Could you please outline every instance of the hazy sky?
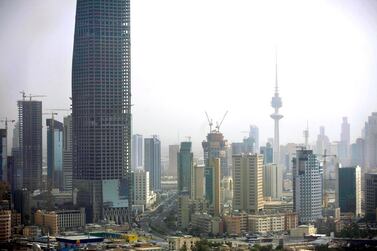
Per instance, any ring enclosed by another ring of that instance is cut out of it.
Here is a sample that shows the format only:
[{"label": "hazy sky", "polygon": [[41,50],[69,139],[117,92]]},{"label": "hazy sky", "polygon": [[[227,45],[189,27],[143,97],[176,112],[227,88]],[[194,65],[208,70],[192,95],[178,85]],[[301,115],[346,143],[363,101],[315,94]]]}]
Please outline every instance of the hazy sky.
[{"label": "hazy sky", "polygon": [[[232,141],[240,141],[251,123],[260,127],[260,138],[262,142],[273,135],[273,121],[269,116],[273,111],[269,104],[274,90],[275,64],[274,47],[278,45],[278,53],[280,94],[283,100],[280,143],[303,142],[302,132],[308,119],[310,131],[310,141],[314,141],[322,124],[331,140],[339,140],[341,117],[348,116],[351,124],[351,139],[359,137],[363,125],[369,114],[377,109],[377,0],[302,1],[198,0],[132,0],[131,26],[132,48],[132,93],[134,132],[146,135],[159,134],[164,147],[190,135],[197,150],[209,129],[204,110],[216,121],[221,119],[226,110],[230,111],[221,128],[226,138]],[[71,91],[71,67],[75,10],[75,0],[0,0],[0,117],[17,118],[16,102],[21,96],[18,91],[24,90],[28,93],[49,95],[43,101],[43,108],[68,108]]]}]

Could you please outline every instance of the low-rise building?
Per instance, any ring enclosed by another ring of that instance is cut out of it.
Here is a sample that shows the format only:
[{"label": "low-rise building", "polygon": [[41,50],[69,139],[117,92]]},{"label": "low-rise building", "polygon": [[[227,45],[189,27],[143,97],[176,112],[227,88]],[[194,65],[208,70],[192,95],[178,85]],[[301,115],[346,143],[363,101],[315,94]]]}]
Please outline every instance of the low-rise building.
[{"label": "low-rise building", "polygon": [[285,218],[284,226],[284,230],[287,231],[291,229],[296,228],[298,225],[298,217],[297,213],[292,212],[288,212],[284,214]]},{"label": "low-rise building", "polygon": [[313,226],[315,225],[301,225],[296,228],[290,230],[290,236],[293,237],[297,238],[307,236],[313,235],[317,233],[317,229]]},{"label": "low-rise building", "polygon": [[231,215],[227,216],[224,216],[223,218],[225,226],[225,230],[228,234],[235,235],[240,235],[241,233],[241,226],[242,216],[238,215]]},{"label": "low-rise building", "polygon": [[194,232],[205,233],[211,233],[212,231],[212,216],[208,215],[210,214],[202,213],[196,213],[191,215],[191,219],[192,229]]},{"label": "low-rise building", "polygon": [[249,215],[248,218],[248,231],[254,233],[259,233],[276,232],[280,232],[285,230],[285,218],[284,214],[275,214],[273,215]]},{"label": "low-rise building", "polygon": [[184,249],[188,251],[192,250],[192,247],[194,247],[196,242],[200,240],[201,239],[197,237],[193,237],[189,235],[184,235],[186,236],[174,237],[169,237],[168,240],[168,245],[169,243],[168,249],[169,251],[182,250],[182,248],[186,248]]},{"label": "low-rise building", "polygon": [[11,211],[9,210],[0,210],[0,242],[7,242],[10,240],[11,236]]}]

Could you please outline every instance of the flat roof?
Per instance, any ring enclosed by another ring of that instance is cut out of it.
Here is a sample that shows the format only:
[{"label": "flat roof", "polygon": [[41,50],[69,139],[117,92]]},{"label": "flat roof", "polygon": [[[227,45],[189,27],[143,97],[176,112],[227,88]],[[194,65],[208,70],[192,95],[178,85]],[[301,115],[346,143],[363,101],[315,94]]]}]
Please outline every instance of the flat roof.
[{"label": "flat roof", "polygon": [[76,235],[74,236],[57,236],[56,239],[57,241],[65,243],[70,243],[75,244],[79,241],[81,243],[92,243],[103,242],[104,238],[102,237],[93,236],[83,235]]}]

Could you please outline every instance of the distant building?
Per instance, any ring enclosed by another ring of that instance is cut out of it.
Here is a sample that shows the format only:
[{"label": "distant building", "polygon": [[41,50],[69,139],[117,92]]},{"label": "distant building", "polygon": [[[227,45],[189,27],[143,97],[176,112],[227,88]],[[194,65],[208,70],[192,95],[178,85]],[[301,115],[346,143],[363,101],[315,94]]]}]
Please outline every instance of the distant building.
[{"label": "distant building", "polygon": [[368,220],[377,221],[376,213],[377,209],[377,174],[375,173],[369,173],[365,174],[365,196],[364,200],[365,204],[365,216]]},{"label": "distant building", "polygon": [[222,177],[224,178],[221,180],[221,203],[224,204],[231,202],[228,204],[232,204],[233,196],[233,181],[232,177],[228,177],[230,176],[226,177]]},{"label": "distant building", "polygon": [[42,101],[26,100],[22,100],[18,101],[19,137],[20,161],[19,160],[22,167],[22,187],[33,191],[41,188],[42,180]]},{"label": "distant building", "polygon": [[178,228],[184,230],[189,226],[190,220],[190,197],[188,193],[181,193],[178,197],[178,207],[177,226]]},{"label": "distant building", "polygon": [[255,125],[250,125],[249,138],[251,138],[254,143],[254,146],[253,153],[258,153],[259,149],[259,128]]},{"label": "distant building", "polygon": [[350,125],[348,122],[348,121],[347,117],[343,117],[342,120],[341,130],[340,141],[338,149],[338,156],[342,164],[349,164],[350,138]]},{"label": "distant building", "polygon": [[169,145],[169,162],[168,166],[167,175],[174,176],[172,177],[177,177],[177,157],[179,150],[179,145]]},{"label": "distant building", "polygon": [[153,200],[153,196],[150,190],[149,172],[147,171],[141,170],[137,170],[132,173],[133,179],[133,205],[141,205],[145,209],[149,208],[154,201]]},{"label": "distant building", "polygon": [[154,191],[158,191],[161,190],[161,143],[157,136],[155,135],[151,138],[145,138],[144,141],[144,148],[145,152],[144,157],[144,161],[145,171],[149,172],[150,185],[150,189]]},{"label": "distant building", "polygon": [[375,171],[377,167],[377,112],[373,112],[371,116],[368,117],[368,121],[365,124],[365,167],[370,171]]},{"label": "distant building", "polygon": [[192,192],[193,160],[193,154],[191,148],[192,143],[190,142],[182,142],[180,146],[180,150],[178,154],[178,160],[177,158],[178,163],[177,170],[178,170],[177,174],[178,186],[178,192],[182,193],[183,192],[187,192],[190,196]]},{"label": "distant building", "polygon": [[8,178],[7,169],[8,171],[7,164],[7,129],[0,129],[0,180],[6,182]]},{"label": "distant building", "polygon": [[341,213],[352,213],[359,218],[361,214],[361,169],[358,165],[354,167],[337,167],[338,177],[337,176],[336,197],[337,207],[341,208],[340,209]]},{"label": "distant building", "polygon": [[47,183],[50,188],[57,188],[61,190],[64,188],[63,183],[63,123],[53,119],[46,119],[47,131],[47,178],[48,182]]},{"label": "distant building", "polygon": [[192,196],[195,200],[199,200],[204,198],[204,170],[205,166],[203,165],[194,165],[193,185],[192,187],[193,189],[193,196]]},{"label": "distant building", "polygon": [[233,155],[233,182],[234,186],[233,193],[233,209],[242,211],[250,213],[256,213],[263,208],[264,204],[263,187],[263,155],[258,154],[248,155],[242,154],[240,155]]},{"label": "distant building", "polygon": [[264,176],[263,180],[264,194],[265,197],[270,197],[274,199],[280,199],[282,196],[282,183],[283,179],[282,174],[282,170],[275,164],[267,164],[265,165],[264,166]]},{"label": "distant building", "polygon": [[69,115],[65,117],[64,116],[63,135],[63,184],[64,190],[69,191],[73,190],[72,189],[72,117],[73,116]]},{"label": "distant building", "polygon": [[260,155],[261,153],[264,157],[264,164],[268,164],[273,163],[273,149],[271,144],[269,143],[267,143],[266,146],[261,147],[260,150]]},{"label": "distant building", "polygon": [[365,140],[361,138],[357,138],[355,143],[351,144],[351,164],[352,166],[356,166],[358,165],[362,167],[365,167],[365,158],[364,160],[365,154]]},{"label": "distant building", "polygon": [[327,150],[328,155],[330,151],[330,142],[329,138],[325,135],[325,128],[326,127],[322,126],[320,128],[320,133],[317,138],[316,147],[316,153],[319,154],[324,154],[324,151]]},{"label": "distant building", "polygon": [[304,223],[313,222],[322,217],[322,169],[316,155],[314,155],[312,150],[307,150],[301,149],[297,151],[296,158],[293,158],[293,204],[294,210],[298,215],[300,223]]},{"label": "distant building", "polygon": [[131,150],[132,154],[131,162],[132,170],[134,170],[143,166],[143,136],[139,134],[134,134],[132,137],[132,146],[131,144],[132,152]]}]

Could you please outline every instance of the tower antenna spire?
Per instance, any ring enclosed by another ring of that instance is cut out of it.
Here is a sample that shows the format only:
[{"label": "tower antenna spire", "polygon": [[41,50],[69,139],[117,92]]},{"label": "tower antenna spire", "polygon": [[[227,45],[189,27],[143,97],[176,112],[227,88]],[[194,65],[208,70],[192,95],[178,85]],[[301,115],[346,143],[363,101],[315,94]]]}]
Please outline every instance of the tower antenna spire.
[{"label": "tower antenna spire", "polygon": [[278,50],[276,45],[275,47],[275,93],[278,93],[278,60],[277,60],[278,58],[277,53],[278,55]]}]

